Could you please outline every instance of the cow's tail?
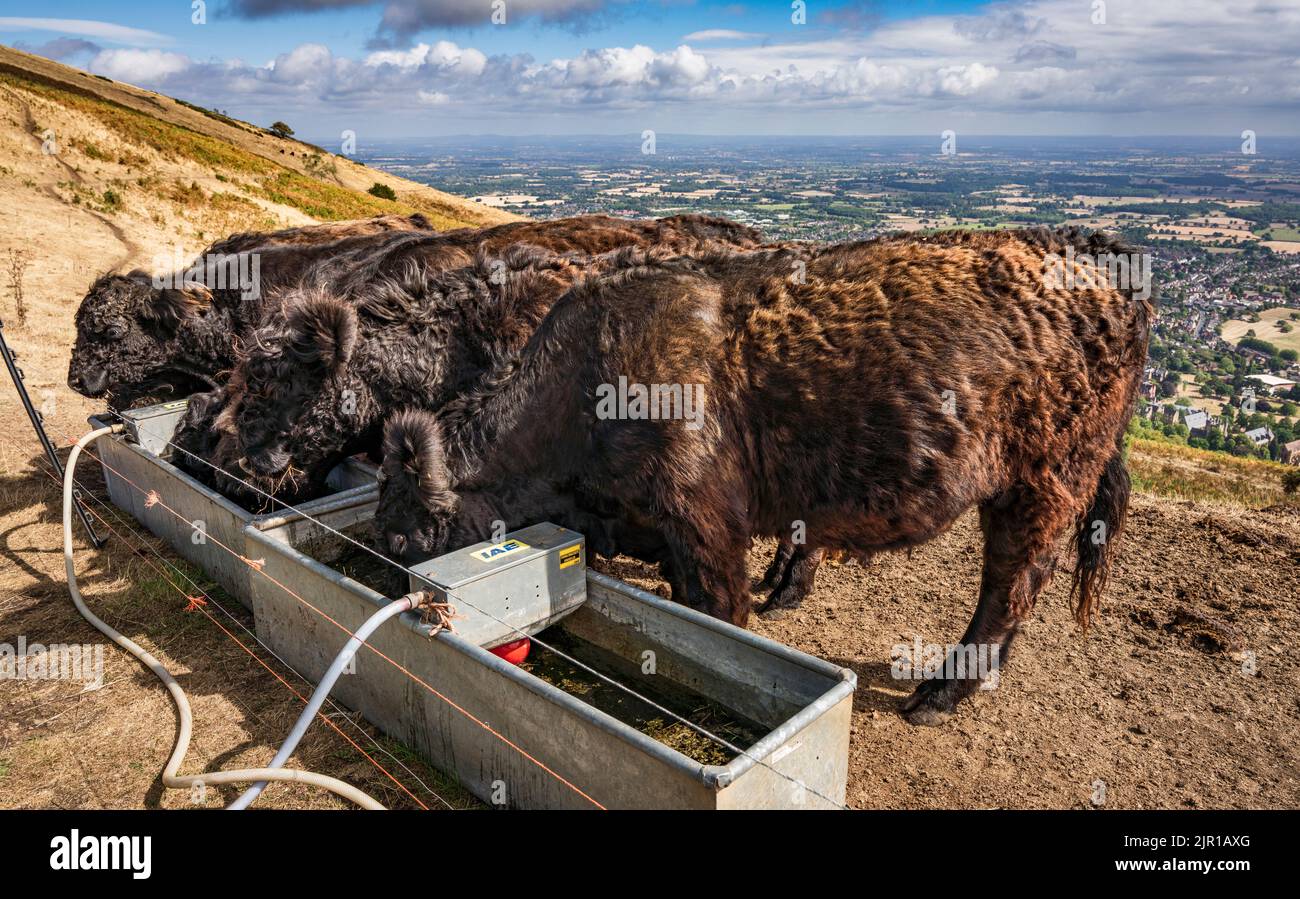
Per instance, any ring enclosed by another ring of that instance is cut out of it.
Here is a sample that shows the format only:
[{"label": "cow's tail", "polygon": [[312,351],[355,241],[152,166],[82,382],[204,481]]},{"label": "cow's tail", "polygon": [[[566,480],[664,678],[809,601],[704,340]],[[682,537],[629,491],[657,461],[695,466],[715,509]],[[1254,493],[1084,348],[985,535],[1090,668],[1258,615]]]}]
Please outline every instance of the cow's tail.
[{"label": "cow's tail", "polygon": [[1071,598],[1074,603],[1076,620],[1085,633],[1100,603],[1100,598],[1106,584],[1117,544],[1125,524],[1131,492],[1131,484],[1123,454],[1121,434],[1114,454],[1107,462],[1088,511],[1078,520],[1075,536],[1076,561],[1071,584]]}]

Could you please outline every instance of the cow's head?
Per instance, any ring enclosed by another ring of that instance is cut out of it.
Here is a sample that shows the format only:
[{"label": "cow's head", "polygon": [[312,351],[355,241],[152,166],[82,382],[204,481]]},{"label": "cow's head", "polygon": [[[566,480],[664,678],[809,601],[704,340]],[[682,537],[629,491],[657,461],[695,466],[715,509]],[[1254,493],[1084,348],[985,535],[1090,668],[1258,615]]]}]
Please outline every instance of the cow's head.
[{"label": "cow's head", "polygon": [[139,269],[126,275],[108,274],[96,280],[81,303],[76,316],[77,335],[69,367],[68,385],[87,397],[109,396],[120,409],[142,394],[153,393],[184,395],[212,384],[200,373],[188,369],[183,358],[180,332],[187,321],[201,314],[211,303],[211,293],[202,285],[186,285],[180,288],[156,287],[152,277]]},{"label": "cow's head", "polygon": [[432,414],[421,410],[408,410],[391,416],[385,429],[384,454],[380,477],[380,497],[375,521],[381,551],[407,566],[447,552],[460,503],[451,486],[451,478],[445,463],[437,422]]},{"label": "cow's head", "polygon": [[342,460],[363,429],[375,401],[365,382],[352,371],[351,363],[358,339],[357,313],[347,303],[319,290],[291,291],[248,340],[245,355],[229,381],[232,395],[222,422],[235,433],[240,452],[239,467],[271,493],[280,491],[290,482],[322,483],[330,468]]},{"label": "cow's head", "polygon": [[[224,387],[190,396],[187,411],[172,436],[172,464],[254,512],[269,512],[276,506],[270,498],[250,489],[243,483],[244,477],[238,466],[238,452],[235,437],[223,423],[222,413],[228,403],[229,391]],[[281,501],[292,503],[304,498],[287,494],[278,496]]]}]

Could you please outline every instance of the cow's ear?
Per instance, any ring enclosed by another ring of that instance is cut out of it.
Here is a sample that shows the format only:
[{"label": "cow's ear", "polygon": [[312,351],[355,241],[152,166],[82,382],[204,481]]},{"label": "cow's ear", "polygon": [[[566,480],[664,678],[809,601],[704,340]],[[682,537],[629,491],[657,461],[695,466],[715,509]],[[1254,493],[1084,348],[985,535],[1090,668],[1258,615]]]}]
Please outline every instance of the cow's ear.
[{"label": "cow's ear", "polygon": [[329,372],[341,373],[351,358],[357,339],[358,324],[356,313],[350,305],[331,296],[316,294],[305,298],[289,310],[288,323],[295,348],[303,358],[318,360]]},{"label": "cow's ear", "polygon": [[433,511],[454,507],[456,500],[452,487],[452,480],[446,463],[436,418],[424,410],[408,410],[394,414],[385,426],[383,470],[386,478],[406,482],[426,509]]},{"label": "cow's ear", "polygon": [[173,330],[188,318],[198,315],[212,304],[212,295],[208,288],[201,284],[188,284],[181,288],[169,288],[153,291],[153,295],[143,308],[146,321]]}]

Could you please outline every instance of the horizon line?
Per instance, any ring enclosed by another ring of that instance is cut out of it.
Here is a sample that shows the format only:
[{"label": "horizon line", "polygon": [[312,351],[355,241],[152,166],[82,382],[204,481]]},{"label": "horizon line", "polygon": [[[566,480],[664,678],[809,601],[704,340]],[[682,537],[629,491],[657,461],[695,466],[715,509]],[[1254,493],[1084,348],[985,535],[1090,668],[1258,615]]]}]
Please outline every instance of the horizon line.
[{"label": "horizon line", "polygon": [[[1228,141],[1241,141],[1241,134],[1199,133],[1142,134],[1133,135],[1098,133],[1060,134],[1038,133],[978,133],[957,131],[958,138],[977,139],[1001,138],[1024,139],[1028,138],[1145,140],[1156,139],[1218,139]],[[908,138],[932,140],[942,136],[940,132],[930,133],[926,132],[890,134],[801,134],[754,132],[732,133],[655,131],[656,136],[728,138],[876,139],[883,138]],[[444,140],[471,137],[507,137],[565,138],[580,137],[592,138],[641,136],[637,131],[614,131],[610,132],[562,132],[548,133],[468,132],[453,134],[379,137],[371,140]],[[1256,132],[1258,138],[1300,140],[1300,133],[1274,134]]]}]

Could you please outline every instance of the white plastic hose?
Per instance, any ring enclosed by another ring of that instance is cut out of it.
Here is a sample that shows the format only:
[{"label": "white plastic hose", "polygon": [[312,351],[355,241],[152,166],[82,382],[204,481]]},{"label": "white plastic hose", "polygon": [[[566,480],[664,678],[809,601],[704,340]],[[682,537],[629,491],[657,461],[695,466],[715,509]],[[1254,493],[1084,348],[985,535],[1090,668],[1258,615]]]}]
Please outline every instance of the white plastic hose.
[{"label": "white plastic hose", "polygon": [[[385,807],[365,793],[342,781],[319,773],[276,767],[284,761],[279,754],[273,767],[235,770],[184,776],[177,774],[187,752],[192,732],[192,714],[187,698],[175,678],[154,656],[98,618],[85,604],[78,588],[73,559],[72,514],[74,475],[77,460],[83,448],[106,434],[121,430],[120,424],[98,429],[83,436],[72,448],[65,467],[63,505],[64,560],[71,597],[79,613],[99,631],[150,669],[165,685],[176,705],[180,722],[174,749],[163,770],[162,779],[164,786],[173,789],[187,789],[197,785],[257,782],[263,788],[268,781],[304,783],[324,788],[366,809],[382,811]],[[311,699],[323,701],[327,690],[323,682]],[[312,717],[319,706],[317,702],[315,707],[309,706]]]},{"label": "white plastic hose", "polygon": [[[414,608],[417,602],[412,594],[390,603],[377,611],[361,625],[336,657],[316,688],[309,702],[302,712],[279,751],[270,764],[271,768],[278,769],[287,761],[308,729],[338,678],[365,640],[384,622],[397,615]],[[229,806],[230,811],[246,809],[261,793],[267,785],[267,781],[259,781],[251,786]]]}]

